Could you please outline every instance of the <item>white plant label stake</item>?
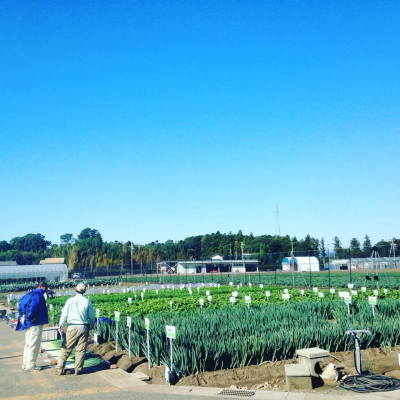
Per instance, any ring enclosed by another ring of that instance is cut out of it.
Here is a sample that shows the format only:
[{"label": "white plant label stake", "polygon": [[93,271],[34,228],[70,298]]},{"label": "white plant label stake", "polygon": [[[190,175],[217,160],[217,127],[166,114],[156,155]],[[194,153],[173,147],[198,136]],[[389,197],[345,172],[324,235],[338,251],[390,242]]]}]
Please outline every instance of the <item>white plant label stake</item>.
[{"label": "white plant label stake", "polygon": [[204,299],[203,298],[199,298],[199,303],[201,307],[201,311],[202,313],[202,309],[204,304]]},{"label": "white plant label stake", "polygon": [[350,315],[350,305],[352,302],[352,298],[349,296],[345,297],[343,297],[344,301],[347,306],[348,310],[348,314]]},{"label": "white plant label stake", "polygon": [[173,369],[173,340],[176,339],[176,327],[174,326],[166,326],[166,335],[167,337],[170,341],[170,370],[172,373]]},{"label": "white plant label stake", "polygon": [[289,301],[290,299],[290,295],[289,293],[286,293],[282,294],[282,299],[285,301]]},{"label": "white plant label stake", "polygon": [[377,297],[371,296],[369,296],[368,299],[369,303],[372,307],[372,311],[374,318],[375,316],[375,307],[377,304]]},{"label": "white plant label stake", "polygon": [[115,315],[116,329],[116,353],[118,350],[118,328],[120,317],[120,313],[119,311],[115,311]]},{"label": "white plant label stake", "polygon": [[132,303],[132,299],[130,296],[128,299],[128,304],[131,305]]},{"label": "white plant label stake", "polygon": [[250,309],[251,300],[251,296],[245,296],[245,302],[248,306],[248,309]]},{"label": "white plant label stake", "polygon": [[266,291],[265,293],[267,298],[268,301],[270,297],[270,291]]},{"label": "white plant label stake", "polygon": [[150,351],[149,340],[149,333],[150,325],[149,318],[145,318],[145,328],[147,332],[147,346],[148,358],[149,370],[151,367]]},{"label": "white plant label stake", "polygon": [[96,330],[97,332],[95,336],[95,341],[97,345],[98,343],[99,327],[99,322],[100,310],[98,309],[96,309],[96,313],[97,323],[97,328]]},{"label": "white plant label stake", "polygon": [[127,320],[128,334],[128,347],[129,357],[131,357],[131,329],[132,321],[130,316],[127,316]]}]

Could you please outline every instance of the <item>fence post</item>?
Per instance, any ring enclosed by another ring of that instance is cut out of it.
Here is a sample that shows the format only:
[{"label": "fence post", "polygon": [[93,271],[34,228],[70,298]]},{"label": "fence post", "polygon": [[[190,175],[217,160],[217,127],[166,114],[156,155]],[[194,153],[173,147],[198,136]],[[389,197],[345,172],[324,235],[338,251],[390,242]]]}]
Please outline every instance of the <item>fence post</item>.
[{"label": "fence post", "polygon": [[330,270],[330,266],[328,263],[328,269],[329,283],[329,290],[331,287],[331,283]]},{"label": "fence post", "polygon": [[352,279],[351,264],[351,249],[349,246],[349,271],[350,279],[350,283],[352,283]]}]

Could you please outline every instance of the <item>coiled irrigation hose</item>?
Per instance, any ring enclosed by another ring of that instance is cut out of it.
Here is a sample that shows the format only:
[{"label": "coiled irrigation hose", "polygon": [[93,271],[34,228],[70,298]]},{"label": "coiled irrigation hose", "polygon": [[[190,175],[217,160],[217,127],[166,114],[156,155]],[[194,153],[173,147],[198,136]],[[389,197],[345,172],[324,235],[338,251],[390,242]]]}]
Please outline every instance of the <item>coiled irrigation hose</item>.
[{"label": "coiled irrigation hose", "polygon": [[396,390],[400,388],[400,379],[395,378],[383,375],[375,374],[364,374],[362,375],[358,375],[350,376],[341,381],[339,386],[344,389],[353,391],[359,393],[368,393],[377,392],[392,391]]}]

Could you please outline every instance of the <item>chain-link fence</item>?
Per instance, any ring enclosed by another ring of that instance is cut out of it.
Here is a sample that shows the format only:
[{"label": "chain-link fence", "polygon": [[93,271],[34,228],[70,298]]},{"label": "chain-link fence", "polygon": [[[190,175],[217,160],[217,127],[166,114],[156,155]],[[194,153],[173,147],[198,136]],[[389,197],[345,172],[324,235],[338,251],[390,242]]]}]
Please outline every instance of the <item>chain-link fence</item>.
[{"label": "chain-link fence", "polygon": [[[353,249],[342,249],[334,252],[329,249],[325,252],[311,251],[279,252],[263,254],[259,254],[257,259],[252,255],[245,255],[244,260],[232,260],[219,258],[199,260],[155,261],[107,266],[94,265],[69,272],[69,278],[79,280],[102,278],[116,278],[122,282],[170,284],[206,283],[211,282],[226,284],[230,282],[234,284],[253,284],[276,285],[299,287],[344,287],[349,283],[353,283],[358,286],[370,287],[380,285],[388,287],[399,287],[397,275],[400,276],[400,257],[396,257],[394,253],[387,257],[380,257],[377,250],[371,248],[371,257],[364,257],[360,252]],[[28,279],[15,277],[11,280],[0,276],[0,284],[22,282]],[[368,249],[364,254],[370,254]]]}]

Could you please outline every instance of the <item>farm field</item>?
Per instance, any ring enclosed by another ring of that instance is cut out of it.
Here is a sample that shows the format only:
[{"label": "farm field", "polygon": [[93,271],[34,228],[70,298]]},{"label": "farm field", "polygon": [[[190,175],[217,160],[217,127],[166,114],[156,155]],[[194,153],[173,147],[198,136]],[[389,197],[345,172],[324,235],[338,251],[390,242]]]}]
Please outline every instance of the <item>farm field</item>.
[{"label": "farm field", "polygon": [[[257,284],[262,284],[270,286],[289,286],[302,287],[306,286],[331,287],[345,287],[349,283],[353,283],[359,287],[364,286],[372,288],[376,287],[377,282],[374,278],[376,272],[372,270],[361,270],[343,271],[337,270],[329,271],[307,272],[299,273],[283,272],[281,270],[268,272],[259,272],[240,274],[232,273],[186,274],[145,274],[137,276],[132,276],[128,275],[118,278],[120,281],[134,283],[181,284],[214,283],[218,283],[227,285],[230,281],[236,284],[241,283],[246,284],[250,283]],[[400,287],[400,272],[397,270],[385,270],[378,270],[378,281],[381,286],[395,289]]]},{"label": "farm field", "polygon": [[[142,285],[147,284],[161,284],[168,285],[212,283],[224,285],[228,285],[232,281],[234,285],[241,284],[263,284],[267,286],[280,286],[300,288],[309,287],[334,288],[347,287],[347,283],[354,283],[356,287],[376,288],[377,286],[394,289],[400,289],[400,270],[384,269],[386,270],[378,270],[378,281],[374,280],[375,272],[367,270],[352,270],[351,275],[349,271],[327,271],[296,273],[278,271],[246,273],[242,274],[229,273],[205,274],[149,274],[99,277],[91,279],[70,280],[63,282],[49,282],[51,289],[73,288],[78,281],[83,281],[88,284],[97,286],[109,284],[114,285],[119,283],[124,284]],[[37,282],[19,282],[9,283],[3,279],[0,285],[0,293],[26,291],[36,287]]]},{"label": "farm field", "polygon": [[[131,288],[119,288],[126,293],[88,294],[99,314],[98,334],[102,341],[118,341],[119,348],[130,349],[131,355],[148,358],[147,339],[144,317],[149,318],[149,348],[151,365],[170,365],[170,344],[166,336],[166,326],[176,326],[176,338],[173,342],[173,368],[181,377],[209,371],[236,368],[289,359],[294,356],[296,349],[312,347],[319,347],[335,352],[353,349],[353,339],[345,333],[349,329],[370,329],[371,335],[361,335],[361,345],[363,349],[373,347],[394,347],[400,340],[400,323],[398,316],[400,309],[399,290],[380,289],[377,295],[377,304],[373,310],[367,298],[374,295],[373,289],[368,289],[364,292],[358,286],[356,295],[353,291],[352,304],[348,306],[338,295],[338,289],[332,294],[329,289],[304,290],[285,288],[290,300],[282,299],[285,287],[248,286],[204,286],[199,287],[185,288],[178,287],[144,291]],[[52,306],[50,317],[56,324],[66,298],[61,297],[48,301]],[[231,304],[232,292],[237,292],[236,302]],[[120,313],[117,336],[116,310]],[[126,325],[128,315],[132,322],[131,328]],[[250,296],[251,303],[246,303],[246,296]]]}]

